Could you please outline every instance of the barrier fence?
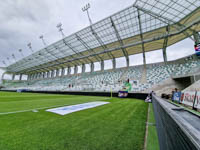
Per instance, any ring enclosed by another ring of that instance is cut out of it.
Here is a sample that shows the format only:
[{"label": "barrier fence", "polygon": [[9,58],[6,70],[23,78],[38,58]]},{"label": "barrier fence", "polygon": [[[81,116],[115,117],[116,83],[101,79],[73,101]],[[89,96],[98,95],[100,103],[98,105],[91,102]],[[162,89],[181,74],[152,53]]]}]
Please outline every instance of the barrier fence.
[{"label": "barrier fence", "polygon": [[[100,96],[111,97],[111,96],[112,94],[112,98],[113,97],[119,97],[119,93],[117,92],[112,92],[113,93],[111,94],[111,92],[89,92],[75,91],[24,91],[22,92],[29,93],[36,93],[51,94],[59,94],[74,95],[78,95],[93,96]],[[128,93],[127,99],[128,98],[133,98],[138,99],[145,100],[148,95],[147,93]],[[16,92],[16,90],[0,90],[0,91],[9,92]]]},{"label": "barrier fence", "polygon": [[153,96],[153,105],[157,131],[159,140],[160,149],[163,150],[199,150],[200,148],[200,117],[196,115],[189,112],[183,108],[172,104],[154,95]]}]

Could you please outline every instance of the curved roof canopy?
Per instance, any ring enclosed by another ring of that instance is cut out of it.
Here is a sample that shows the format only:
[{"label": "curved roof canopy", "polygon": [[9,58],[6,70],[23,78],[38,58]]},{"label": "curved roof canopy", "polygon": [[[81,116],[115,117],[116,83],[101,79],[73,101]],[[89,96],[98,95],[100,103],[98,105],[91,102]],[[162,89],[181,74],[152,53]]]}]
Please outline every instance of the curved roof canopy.
[{"label": "curved roof canopy", "polygon": [[85,64],[93,62],[126,56],[155,50],[162,49],[164,45],[169,46],[182,40],[188,37],[192,38],[193,32],[200,32],[200,0],[137,0],[133,5],[98,22],[61,40],[56,42],[13,64],[7,67],[7,72],[14,73],[20,73],[29,74],[35,72],[41,72],[71,66]]}]

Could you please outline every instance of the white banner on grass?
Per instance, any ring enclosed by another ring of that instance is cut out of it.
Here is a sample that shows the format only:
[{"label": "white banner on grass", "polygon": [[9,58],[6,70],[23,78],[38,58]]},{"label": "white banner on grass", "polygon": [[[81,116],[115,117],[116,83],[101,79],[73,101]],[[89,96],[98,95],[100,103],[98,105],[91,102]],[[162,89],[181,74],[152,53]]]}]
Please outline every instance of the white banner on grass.
[{"label": "white banner on grass", "polygon": [[79,111],[87,109],[92,108],[103,105],[107,104],[110,102],[105,102],[95,101],[97,102],[92,102],[86,103],[75,105],[68,106],[56,108],[46,110],[46,111],[56,113],[61,115],[65,115],[70,113]]}]

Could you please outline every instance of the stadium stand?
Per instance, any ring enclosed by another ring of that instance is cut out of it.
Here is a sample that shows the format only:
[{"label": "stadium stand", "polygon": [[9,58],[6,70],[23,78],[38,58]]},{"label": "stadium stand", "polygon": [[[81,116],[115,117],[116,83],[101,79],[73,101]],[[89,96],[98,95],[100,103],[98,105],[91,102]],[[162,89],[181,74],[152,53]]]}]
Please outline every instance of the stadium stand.
[{"label": "stadium stand", "polygon": [[146,67],[146,82],[141,82],[142,71],[143,69],[143,65],[129,67],[127,68],[119,68],[114,70],[98,71],[95,72],[78,74],[55,77],[54,78],[38,79],[26,81],[5,81],[4,79],[3,85],[5,90],[9,90],[26,89],[32,90],[61,91],[110,91],[111,89],[114,91],[119,91],[122,87],[124,82],[129,79],[131,84],[133,88],[132,88],[131,92],[143,92],[166,81],[168,79],[180,76],[187,76],[194,73],[200,65],[200,61],[199,58],[193,55],[188,57],[179,59],[174,61],[169,61],[167,64],[163,63],[148,64]]}]

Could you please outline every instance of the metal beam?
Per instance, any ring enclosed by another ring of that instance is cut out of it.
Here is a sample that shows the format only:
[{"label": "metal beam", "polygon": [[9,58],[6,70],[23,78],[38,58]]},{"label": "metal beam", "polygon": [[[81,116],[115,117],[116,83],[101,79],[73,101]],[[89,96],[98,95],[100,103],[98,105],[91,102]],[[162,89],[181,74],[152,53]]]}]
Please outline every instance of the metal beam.
[{"label": "metal beam", "polygon": [[138,9],[137,8],[138,16],[139,27],[140,33],[140,37],[142,42],[142,46],[143,58],[143,64],[146,65],[146,60],[145,51],[144,42],[142,29],[141,22],[140,14],[140,10]]},{"label": "metal beam", "polygon": [[[113,29],[114,27],[115,34],[119,42],[121,47],[125,46],[124,45],[124,44],[117,29],[115,24],[113,20],[112,21],[112,17],[110,17],[110,19]],[[127,68],[129,66],[129,62],[128,53],[125,48],[120,49],[122,50],[123,54],[126,58]]]},{"label": "metal beam", "polygon": [[[180,22],[175,22],[172,20],[167,18],[155,13],[156,12],[153,12],[144,8],[142,8],[138,6],[132,6],[136,8],[137,8],[137,9],[142,11],[147,14],[161,21],[166,24],[170,24],[171,23],[175,25],[174,27],[178,30],[182,29],[180,28],[182,27],[186,27],[184,25],[179,23]],[[184,34],[188,37],[193,41],[195,40],[190,36],[189,35],[187,32],[183,32],[183,34]],[[177,24],[178,26],[179,27],[176,26]],[[193,31],[194,30],[190,29],[191,30]]]},{"label": "metal beam", "polygon": [[[72,45],[63,39],[63,43],[67,46],[68,46],[68,48],[72,50],[75,54],[81,56],[85,56],[81,53],[76,51],[72,46]],[[89,62],[91,62],[91,61],[88,57]],[[81,61],[78,62],[83,63]],[[72,56],[73,58],[73,55]]]},{"label": "metal beam", "polygon": [[[143,43],[143,44],[151,42],[158,40],[163,39],[167,37],[170,37],[180,34],[186,30],[190,28],[195,25],[200,23],[200,17],[198,20],[192,23],[186,27],[176,32],[171,33],[167,35],[168,34],[163,34],[163,35],[142,41],[137,42],[125,45],[123,46],[124,47],[120,46],[116,48],[106,49],[108,50],[100,52],[93,54],[86,55],[83,57],[76,57],[78,58],[68,60],[62,63],[56,64],[48,64],[45,68],[58,65],[71,62],[79,59],[83,59],[87,57],[93,57],[97,55],[100,55],[105,53],[114,51],[119,50],[123,48],[127,48],[139,45]],[[19,71],[21,72],[25,72],[23,71],[29,72],[36,69],[34,68],[36,67],[34,67],[27,69],[27,71],[25,70]],[[8,70],[8,72],[12,72],[10,71]],[[18,73],[17,71],[16,73]]]},{"label": "metal beam", "polygon": [[[107,47],[98,35],[94,30],[91,25],[90,27],[91,31],[94,36],[103,49],[106,50],[107,48]],[[115,57],[111,54],[113,53],[107,53],[107,55],[112,59]]]},{"label": "metal beam", "polygon": [[[88,51],[92,51],[94,54],[95,52],[94,53],[93,49],[90,48],[87,43],[83,41],[80,37],[81,36],[79,36],[76,34],[75,34],[77,39]],[[97,61],[99,61],[103,60],[100,56],[96,56],[98,57],[95,57]],[[91,61],[91,63],[92,63],[92,62]]]},{"label": "metal beam", "polygon": [[[56,49],[63,54],[60,49],[59,46],[54,45],[56,46],[54,46],[55,48]],[[59,60],[64,60],[65,62],[65,59],[63,58],[59,58]],[[72,63],[73,65],[77,65],[78,64]],[[73,55],[70,57],[74,58]],[[77,53],[73,51],[76,55]],[[81,63],[82,63],[80,60],[78,61]],[[70,48],[68,45],[67,46]],[[64,41],[64,40],[63,39],[63,41]],[[65,44],[66,44],[66,43],[65,42]]]},{"label": "metal beam", "polygon": [[[168,38],[167,36],[164,40],[163,47],[163,57],[165,64],[167,61],[167,55],[166,51],[168,43]],[[166,34],[168,35],[170,31],[170,27],[168,25],[166,28]]]}]

